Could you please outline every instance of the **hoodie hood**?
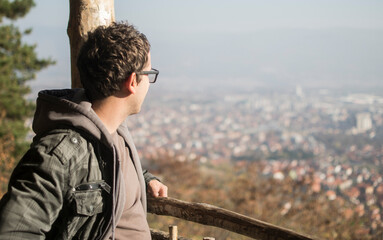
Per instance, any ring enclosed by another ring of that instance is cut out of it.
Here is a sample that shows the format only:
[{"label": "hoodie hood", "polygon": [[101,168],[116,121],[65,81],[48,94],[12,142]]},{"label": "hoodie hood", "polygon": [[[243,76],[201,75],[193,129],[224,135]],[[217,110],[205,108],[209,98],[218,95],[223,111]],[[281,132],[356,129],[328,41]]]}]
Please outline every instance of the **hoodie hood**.
[{"label": "hoodie hood", "polygon": [[33,130],[37,136],[44,134],[52,130],[62,128],[73,128],[80,129],[88,133],[108,146],[113,146],[113,141],[108,131],[91,107],[92,105],[86,96],[84,89],[64,89],[60,90],[46,90],[39,92],[36,104],[36,110],[32,126]]}]

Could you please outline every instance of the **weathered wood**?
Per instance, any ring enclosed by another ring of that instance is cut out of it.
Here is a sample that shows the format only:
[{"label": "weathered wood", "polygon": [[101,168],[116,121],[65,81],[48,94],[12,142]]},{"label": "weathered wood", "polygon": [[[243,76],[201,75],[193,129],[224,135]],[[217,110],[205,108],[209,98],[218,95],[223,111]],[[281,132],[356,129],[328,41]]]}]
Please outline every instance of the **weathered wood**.
[{"label": "weathered wood", "polygon": [[221,208],[209,204],[201,203],[191,203],[171,198],[148,198],[148,212],[159,215],[171,216],[206,225],[218,227],[224,229],[256,239],[266,240],[311,240],[316,238],[297,233],[288,229],[283,228],[258,220]]},{"label": "weathered wood", "polygon": [[177,226],[173,225],[169,226],[169,240],[177,240],[178,238],[178,230]]},{"label": "weathered wood", "polygon": [[[155,229],[150,229],[151,233],[152,240],[169,240],[169,234],[165,232]],[[182,237],[178,237],[178,240],[190,240],[192,239]]]},{"label": "weathered wood", "polygon": [[92,30],[101,25],[109,25],[115,21],[114,6],[114,0],[70,0],[70,13],[67,31],[68,37],[69,35],[71,54],[71,70],[72,88],[81,87],[81,83],[78,70],[76,64],[76,60],[80,49],[87,36],[87,33]]}]

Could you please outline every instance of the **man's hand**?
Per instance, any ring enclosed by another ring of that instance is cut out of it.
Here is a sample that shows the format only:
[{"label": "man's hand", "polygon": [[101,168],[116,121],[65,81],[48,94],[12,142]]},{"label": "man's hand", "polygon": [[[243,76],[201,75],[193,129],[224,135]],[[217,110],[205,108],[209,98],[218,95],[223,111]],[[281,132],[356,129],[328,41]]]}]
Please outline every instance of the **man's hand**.
[{"label": "man's hand", "polygon": [[151,180],[148,185],[148,193],[149,193],[154,197],[166,197],[168,196],[167,191],[168,191],[168,187],[157,180]]}]

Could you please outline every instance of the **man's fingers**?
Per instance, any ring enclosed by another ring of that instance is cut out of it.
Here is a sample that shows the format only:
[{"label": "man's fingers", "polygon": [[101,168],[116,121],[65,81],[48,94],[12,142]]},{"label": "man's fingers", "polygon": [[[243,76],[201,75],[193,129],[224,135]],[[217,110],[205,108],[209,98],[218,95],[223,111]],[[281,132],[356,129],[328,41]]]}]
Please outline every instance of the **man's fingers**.
[{"label": "man's fingers", "polygon": [[167,186],[163,185],[160,189],[159,194],[160,197],[167,197],[168,196],[167,192],[168,190]]},{"label": "man's fingers", "polygon": [[160,190],[158,186],[156,185],[154,186],[152,186],[151,190],[152,194],[154,197],[158,197],[159,195],[159,190]]},{"label": "man's fingers", "polygon": [[152,195],[154,197],[167,197],[168,195],[168,190],[167,186],[156,180],[152,180],[149,184],[150,188],[149,191]]}]

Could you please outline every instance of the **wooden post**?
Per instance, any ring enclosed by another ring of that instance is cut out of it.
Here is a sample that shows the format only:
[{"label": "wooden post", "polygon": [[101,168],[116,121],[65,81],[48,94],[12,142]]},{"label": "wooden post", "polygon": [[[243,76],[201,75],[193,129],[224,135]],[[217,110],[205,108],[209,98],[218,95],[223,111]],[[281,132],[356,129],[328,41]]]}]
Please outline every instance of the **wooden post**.
[{"label": "wooden post", "polygon": [[169,240],[178,240],[178,230],[177,226],[173,225],[172,225],[170,226],[169,227]]},{"label": "wooden post", "polygon": [[191,203],[171,198],[156,198],[148,197],[148,212],[161,215],[171,216],[198,223],[205,225],[214,226],[247,236],[256,239],[279,240],[310,240],[319,239],[313,237],[298,233],[291,230],[280,227],[255,219],[224,209],[205,203]]},{"label": "wooden post", "polygon": [[76,88],[81,87],[81,83],[78,70],[76,64],[76,60],[80,49],[87,36],[87,33],[92,30],[101,25],[109,25],[115,21],[114,6],[114,0],[70,0],[70,13],[67,31],[68,37],[69,35],[71,54],[71,84],[72,88]]}]

